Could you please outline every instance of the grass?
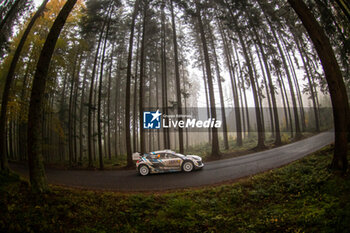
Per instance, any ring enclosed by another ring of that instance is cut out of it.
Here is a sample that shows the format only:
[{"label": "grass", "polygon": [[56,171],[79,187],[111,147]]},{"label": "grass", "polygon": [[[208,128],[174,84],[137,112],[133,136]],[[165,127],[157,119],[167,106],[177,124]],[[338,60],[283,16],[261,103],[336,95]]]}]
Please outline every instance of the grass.
[{"label": "grass", "polygon": [[327,147],[310,156],[286,166],[241,180],[232,184],[164,193],[152,193],[128,194],[108,192],[86,191],[51,186],[51,192],[46,194],[38,195],[30,193],[28,183],[13,174],[9,176],[0,175],[0,232],[349,232],[350,226],[350,184],[349,173],[341,176],[328,170],[326,166],[330,163],[333,147]]}]

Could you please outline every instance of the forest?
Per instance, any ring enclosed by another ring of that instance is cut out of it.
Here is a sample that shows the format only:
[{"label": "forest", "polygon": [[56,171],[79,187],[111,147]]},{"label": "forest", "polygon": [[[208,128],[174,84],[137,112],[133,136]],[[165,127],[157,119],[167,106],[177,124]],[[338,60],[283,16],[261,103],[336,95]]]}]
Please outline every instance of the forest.
[{"label": "forest", "polygon": [[[195,0],[191,1],[173,0],[46,0],[40,1],[2,0],[0,6],[0,55],[0,84],[1,102],[0,138],[1,170],[8,170],[8,161],[28,161],[33,189],[40,191],[47,189],[43,163],[60,163],[72,167],[105,168],[105,163],[116,163],[133,168],[132,153],[138,151],[142,153],[162,149],[171,149],[182,153],[200,150],[209,159],[219,159],[235,150],[262,150],[285,144],[334,127],[335,137],[335,149],[332,168],[347,170],[347,147],[349,123],[350,53],[350,17],[349,4],[343,1],[312,0],[308,1],[292,0]],[[143,128],[143,111],[159,109],[162,113],[183,115],[203,113],[207,119],[220,119],[223,125],[219,130],[215,128],[200,132],[181,128],[173,129],[147,130]]]}]

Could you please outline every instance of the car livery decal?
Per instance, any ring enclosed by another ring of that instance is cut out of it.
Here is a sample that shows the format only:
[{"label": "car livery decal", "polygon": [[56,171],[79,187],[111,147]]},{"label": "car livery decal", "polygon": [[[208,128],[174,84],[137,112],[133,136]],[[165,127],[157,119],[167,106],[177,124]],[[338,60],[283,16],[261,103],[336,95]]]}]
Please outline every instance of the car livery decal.
[{"label": "car livery decal", "polygon": [[[161,150],[163,151],[149,152],[147,155],[146,153],[142,155],[138,163],[137,164],[137,170],[138,172],[138,168],[142,165],[146,165],[150,168],[150,173],[178,172],[182,170],[182,165],[184,161],[192,161],[194,166],[194,169],[199,169],[203,167],[202,159],[198,156],[194,155],[189,155],[177,154],[176,152],[168,150]],[[173,155],[169,157],[165,156],[164,160],[159,157],[164,154]]]}]

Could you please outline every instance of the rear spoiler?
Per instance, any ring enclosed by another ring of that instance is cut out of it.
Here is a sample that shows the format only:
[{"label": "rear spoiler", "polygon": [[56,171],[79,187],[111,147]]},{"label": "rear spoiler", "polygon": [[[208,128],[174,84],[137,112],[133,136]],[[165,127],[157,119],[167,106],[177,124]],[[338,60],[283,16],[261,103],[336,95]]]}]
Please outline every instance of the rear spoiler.
[{"label": "rear spoiler", "polygon": [[136,152],[132,154],[132,159],[135,161],[140,160],[142,156],[141,153],[137,152]]}]

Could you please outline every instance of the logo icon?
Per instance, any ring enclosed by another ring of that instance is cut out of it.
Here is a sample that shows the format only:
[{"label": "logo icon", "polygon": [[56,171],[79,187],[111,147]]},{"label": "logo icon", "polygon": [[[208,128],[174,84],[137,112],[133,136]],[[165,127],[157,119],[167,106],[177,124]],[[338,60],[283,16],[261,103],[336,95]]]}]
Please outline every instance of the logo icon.
[{"label": "logo icon", "polygon": [[159,117],[163,114],[161,114],[158,109],[156,112],[144,112],[143,115],[143,121],[144,123],[143,128],[146,129],[160,129],[161,127],[161,117]]}]

